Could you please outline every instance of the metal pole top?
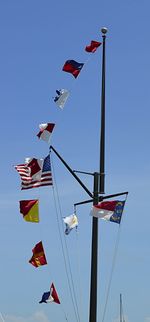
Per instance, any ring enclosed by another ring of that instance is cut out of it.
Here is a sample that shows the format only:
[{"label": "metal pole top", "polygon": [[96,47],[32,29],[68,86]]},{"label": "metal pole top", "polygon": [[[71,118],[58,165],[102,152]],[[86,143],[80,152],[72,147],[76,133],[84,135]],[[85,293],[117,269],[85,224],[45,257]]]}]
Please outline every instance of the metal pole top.
[{"label": "metal pole top", "polygon": [[108,30],[106,27],[102,27],[104,28],[101,28],[101,31],[104,36],[107,32]]}]

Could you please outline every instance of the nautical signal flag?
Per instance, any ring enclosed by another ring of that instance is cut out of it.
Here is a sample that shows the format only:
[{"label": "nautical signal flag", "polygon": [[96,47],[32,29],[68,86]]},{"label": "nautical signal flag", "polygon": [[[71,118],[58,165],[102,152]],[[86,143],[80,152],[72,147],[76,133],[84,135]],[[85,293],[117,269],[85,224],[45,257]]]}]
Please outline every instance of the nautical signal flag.
[{"label": "nautical signal flag", "polygon": [[115,200],[117,201],[109,201],[101,202],[97,205],[92,206],[91,215],[95,217],[104,219],[105,220],[120,224],[123,211],[124,207],[125,201],[121,201]]},{"label": "nautical signal flag", "polygon": [[17,170],[21,177],[21,190],[22,190],[44,186],[52,185],[53,184],[52,179],[51,166],[50,159],[50,155],[47,156],[47,157],[43,159],[27,158],[26,157],[25,164],[22,164],[15,166],[16,171]]},{"label": "nautical signal flag", "polygon": [[33,255],[29,261],[29,263],[31,263],[34,267],[38,267],[44,265],[48,264],[47,263],[46,257],[45,255],[43,245],[41,240],[38,244],[37,243],[33,249],[32,248]]},{"label": "nautical signal flag", "polygon": [[56,94],[57,94],[54,99],[54,101],[57,105],[59,107],[63,109],[66,102],[68,98],[70,93],[69,92],[68,90],[64,89],[59,89],[61,90],[56,90]]},{"label": "nautical signal flag", "polygon": [[67,60],[64,65],[62,70],[66,72],[71,73],[76,79],[77,77],[78,76],[80,72],[83,67],[84,63],[79,63],[74,60]]},{"label": "nautical signal flag", "polygon": [[89,45],[85,47],[85,51],[89,52],[94,53],[97,49],[102,43],[97,41],[94,41],[92,40],[90,45]]},{"label": "nautical signal flag", "polygon": [[39,221],[39,200],[37,199],[33,200],[21,200],[20,203],[20,212],[23,216],[24,220],[29,222],[38,223]]},{"label": "nautical signal flag", "polygon": [[54,302],[58,304],[60,304],[60,301],[57,293],[53,283],[52,282],[50,289],[50,291],[48,292],[44,292],[44,295],[43,293],[42,298],[40,302],[38,303],[49,303]]},{"label": "nautical signal flag", "polygon": [[55,125],[54,123],[47,123],[43,124],[40,124],[39,126],[40,130],[38,134],[37,135],[38,138],[43,140],[47,142],[48,143],[49,143],[51,135]]},{"label": "nautical signal flag", "polygon": [[78,220],[76,215],[74,214],[69,216],[68,216],[64,218],[63,219],[63,220],[65,224],[66,225],[65,234],[68,235],[72,229],[78,226]]}]

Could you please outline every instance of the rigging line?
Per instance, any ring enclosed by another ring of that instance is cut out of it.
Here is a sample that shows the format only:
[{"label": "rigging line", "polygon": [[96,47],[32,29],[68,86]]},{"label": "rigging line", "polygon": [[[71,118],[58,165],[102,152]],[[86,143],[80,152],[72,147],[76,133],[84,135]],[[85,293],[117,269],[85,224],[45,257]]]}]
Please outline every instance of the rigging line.
[{"label": "rigging line", "polygon": [[[76,246],[77,251],[77,255],[78,271],[78,275],[79,285],[80,301],[80,314],[82,322],[84,320],[83,315],[83,304],[82,295],[81,284],[81,280],[80,271],[81,273],[80,265],[80,261],[79,246],[79,237],[78,239],[79,235],[78,229],[76,226],[76,240],[77,248]],[[75,213],[76,215],[76,211],[75,209]]]},{"label": "rigging line", "polygon": [[123,322],[125,322],[124,314],[123,305],[122,306],[122,314]]},{"label": "rigging line", "polygon": [[[61,233],[61,231],[59,223],[59,218],[57,206],[55,194],[54,189],[53,190],[54,200],[55,204],[57,220],[58,227],[62,250],[65,266],[67,278],[68,283],[71,296],[72,303],[74,308],[75,316],[76,314],[76,319],[80,322],[80,317],[79,315],[77,303],[75,293],[73,281],[71,270],[70,262],[69,259],[68,250],[65,237],[64,239],[66,250],[67,255],[65,253],[63,241]],[[52,158],[51,160],[53,171],[53,175],[56,187],[56,190],[58,202],[59,213],[61,218],[60,219],[62,230],[63,232],[63,225],[62,221],[61,210],[60,203],[58,195],[58,190],[55,177],[55,173]],[[69,269],[70,277],[70,278],[69,280],[68,268],[67,267],[66,256],[67,256]],[[71,285],[70,280],[71,280],[72,284],[72,288],[71,290]],[[73,296],[74,294],[74,298]],[[64,237],[64,234],[63,235]],[[72,290],[73,289],[73,292]]]},{"label": "rigging line", "polygon": [[1,312],[0,311],[0,316],[2,321],[5,322],[4,318],[3,317]]},{"label": "rigging line", "polygon": [[[66,250],[67,257],[69,269],[70,276],[72,287],[74,299],[77,313],[78,318],[79,322],[80,322],[80,316],[78,306],[76,294],[74,284],[73,277],[72,273],[70,260],[68,248],[66,240],[66,237],[63,233],[64,239]],[[61,207],[60,204],[59,197],[57,197],[58,199],[59,209],[61,217],[61,219],[60,217],[61,221],[62,230],[64,233],[64,229],[62,219],[63,215],[62,217]],[[58,191],[57,192],[58,194]]]},{"label": "rigging line", "polygon": [[106,313],[106,312],[108,301],[110,291],[112,279],[115,265],[116,258],[118,249],[119,242],[120,236],[120,228],[121,228],[119,224],[118,234],[117,235],[114,251],[114,254],[112,262],[111,273],[110,271],[110,276],[107,289],[106,298],[104,309],[103,315],[102,322],[104,322],[105,317]]},{"label": "rigging line", "polygon": [[[110,276],[108,284],[107,292],[106,297],[106,301],[105,303],[103,315],[102,322],[104,322],[106,312],[108,301],[110,291],[111,283],[113,275],[114,268],[115,264],[115,262],[117,254],[119,242],[121,230],[122,221],[121,219],[121,223],[119,225],[118,233],[117,235],[116,242],[115,246],[113,259],[112,262],[112,266],[110,274]],[[128,195],[126,194],[125,201],[126,203],[127,197]]]},{"label": "rigging line", "polygon": [[[72,286],[72,290],[70,287],[71,295],[72,293],[72,298],[74,305],[74,306],[76,310],[76,314],[78,318],[78,321],[80,322],[80,317],[79,315],[77,302],[76,298],[74,285],[73,280],[71,268],[69,257],[67,245],[65,236],[64,235],[64,229],[62,219],[61,209],[59,200],[58,193],[57,185],[56,184],[57,194],[58,204],[59,208],[60,218],[61,225],[64,238],[64,240],[66,251],[68,263],[69,270],[70,276]],[[68,281],[70,281],[69,279],[69,275],[67,274]]]},{"label": "rigging line", "polygon": [[67,317],[64,309],[62,303],[61,304],[61,308],[64,315],[66,321],[68,322],[68,318]]},{"label": "rigging line", "polygon": [[53,190],[53,195],[55,207],[57,222],[58,229],[59,233],[59,235],[62,251],[64,262],[66,273],[68,284],[70,292],[72,302],[74,310],[75,316],[76,316],[76,320],[79,321],[78,318],[76,311],[76,308],[74,302],[71,286],[70,282],[69,277],[68,271],[66,258],[63,242],[62,238],[61,233],[59,222],[59,219],[57,205],[56,198],[54,188],[52,188]]}]

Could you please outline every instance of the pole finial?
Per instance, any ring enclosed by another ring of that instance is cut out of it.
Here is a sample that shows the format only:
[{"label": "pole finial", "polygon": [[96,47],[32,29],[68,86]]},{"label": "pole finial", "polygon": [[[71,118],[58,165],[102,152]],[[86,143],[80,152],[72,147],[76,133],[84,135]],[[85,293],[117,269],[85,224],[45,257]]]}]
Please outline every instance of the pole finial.
[{"label": "pole finial", "polygon": [[108,29],[106,27],[102,27],[104,28],[101,28],[101,32],[105,35],[107,33]]}]

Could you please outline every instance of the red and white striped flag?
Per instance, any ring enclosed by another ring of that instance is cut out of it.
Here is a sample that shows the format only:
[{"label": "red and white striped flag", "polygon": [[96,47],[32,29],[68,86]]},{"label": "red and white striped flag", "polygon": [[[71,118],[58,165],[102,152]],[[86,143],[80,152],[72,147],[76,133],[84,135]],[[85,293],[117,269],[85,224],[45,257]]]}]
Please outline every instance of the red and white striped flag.
[{"label": "red and white striped flag", "polygon": [[49,155],[44,159],[38,159],[32,158],[34,159],[27,159],[26,163],[15,166],[16,171],[17,170],[21,177],[21,190],[33,188],[37,188],[38,187],[51,185],[53,184],[52,179],[51,167],[50,160],[50,155]]}]

